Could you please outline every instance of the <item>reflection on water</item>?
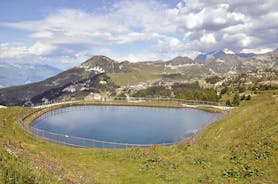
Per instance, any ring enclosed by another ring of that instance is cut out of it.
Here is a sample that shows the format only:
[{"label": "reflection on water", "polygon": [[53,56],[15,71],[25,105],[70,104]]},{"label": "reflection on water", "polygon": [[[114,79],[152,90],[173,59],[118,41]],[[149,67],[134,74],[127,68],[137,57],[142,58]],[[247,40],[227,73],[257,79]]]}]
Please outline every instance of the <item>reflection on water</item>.
[{"label": "reflection on water", "polygon": [[75,107],[75,111],[68,111],[70,107],[54,110],[54,112],[48,112],[48,114],[55,114],[43,119],[36,119],[32,125],[33,127],[55,133],[86,138],[107,141],[134,144],[155,144],[176,142],[193,135],[199,128],[205,124],[216,120],[221,117],[221,113],[213,113],[195,109],[183,108],[178,109],[170,108],[137,107],[117,106],[87,106],[79,109]]}]

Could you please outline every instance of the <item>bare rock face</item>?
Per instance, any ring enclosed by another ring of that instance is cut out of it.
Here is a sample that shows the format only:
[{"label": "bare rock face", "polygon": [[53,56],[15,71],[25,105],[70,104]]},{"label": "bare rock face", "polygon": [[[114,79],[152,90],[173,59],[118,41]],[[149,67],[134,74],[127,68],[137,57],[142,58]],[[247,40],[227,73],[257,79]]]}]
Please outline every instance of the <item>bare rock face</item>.
[{"label": "bare rock face", "polygon": [[188,64],[192,64],[196,63],[191,59],[192,58],[179,56],[175,58],[166,62],[166,64],[174,66]]},{"label": "bare rock face", "polygon": [[216,59],[210,59],[205,62],[204,61],[205,66],[213,70],[217,73],[223,73],[232,72],[237,73],[248,72],[259,69],[277,68],[278,66],[278,51],[274,51],[268,53],[252,56],[254,57],[241,57],[237,55],[233,54],[228,54],[224,57]]},{"label": "bare rock face", "polygon": [[120,72],[120,70],[119,63],[105,56],[94,56],[81,64],[80,67],[85,69],[87,71],[94,71],[97,73],[115,73]]}]

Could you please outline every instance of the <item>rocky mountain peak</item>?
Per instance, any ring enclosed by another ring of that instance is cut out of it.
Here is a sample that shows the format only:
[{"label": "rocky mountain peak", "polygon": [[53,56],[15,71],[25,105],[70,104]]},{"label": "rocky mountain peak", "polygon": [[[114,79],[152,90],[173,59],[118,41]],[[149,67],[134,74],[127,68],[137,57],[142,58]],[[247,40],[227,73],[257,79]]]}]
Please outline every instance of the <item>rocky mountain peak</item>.
[{"label": "rocky mountain peak", "polygon": [[95,56],[94,56],[82,63],[81,65],[92,65],[94,66],[98,64],[104,63],[108,64],[116,62],[115,61],[108,57],[101,55],[97,55]]},{"label": "rocky mountain peak", "polygon": [[176,65],[178,65],[191,64],[196,63],[191,59],[192,58],[179,56],[175,58],[166,62],[167,64]]},{"label": "rocky mountain peak", "polygon": [[194,60],[198,62],[202,62],[201,63],[209,59],[216,59],[224,57],[227,54],[224,51],[220,50],[216,50],[214,51],[202,54],[199,54]]},{"label": "rocky mountain peak", "polygon": [[108,73],[106,72],[112,73],[121,71],[120,70],[119,65],[120,64],[108,57],[100,55],[96,55],[98,56],[93,56],[93,57],[87,60],[80,65],[81,68],[85,68],[87,70],[92,71],[96,71],[99,73]]}]

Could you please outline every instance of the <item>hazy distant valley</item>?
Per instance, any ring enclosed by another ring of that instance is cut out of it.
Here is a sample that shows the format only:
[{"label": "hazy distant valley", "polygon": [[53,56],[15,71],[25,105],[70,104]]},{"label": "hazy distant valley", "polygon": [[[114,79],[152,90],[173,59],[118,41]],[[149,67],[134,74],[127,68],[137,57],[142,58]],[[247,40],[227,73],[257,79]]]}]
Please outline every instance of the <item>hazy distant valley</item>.
[{"label": "hazy distant valley", "polygon": [[35,64],[24,64],[16,63],[18,64],[13,64],[6,62],[0,62],[0,88],[31,83],[36,82],[38,82],[47,78],[55,75],[61,72],[61,70],[52,66],[47,65]]}]

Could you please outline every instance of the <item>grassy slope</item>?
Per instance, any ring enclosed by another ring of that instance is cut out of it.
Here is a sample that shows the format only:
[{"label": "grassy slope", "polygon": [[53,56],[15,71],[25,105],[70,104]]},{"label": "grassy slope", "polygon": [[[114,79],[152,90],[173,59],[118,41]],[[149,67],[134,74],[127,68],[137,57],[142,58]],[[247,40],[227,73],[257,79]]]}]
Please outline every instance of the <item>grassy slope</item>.
[{"label": "grassy slope", "polygon": [[123,73],[108,73],[107,75],[117,84],[121,86],[124,86],[130,84],[134,84],[139,82],[143,82],[155,80],[159,80],[164,79],[162,80],[177,81],[181,81],[191,79],[195,77],[201,77],[201,74],[207,73],[208,71],[209,70],[202,66],[197,66],[193,65],[193,66],[178,67],[174,69],[172,69],[168,67],[164,67],[164,64],[155,64],[151,65],[144,63],[132,63],[134,64],[125,65],[126,69],[127,67],[127,72]]},{"label": "grassy slope", "polygon": [[[11,149],[17,156],[16,160],[25,160],[24,165],[33,170],[34,175],[40,173],[46,177],[41,180],[47,183],[65,183],[69,182],[94,183],[196,183],[200,182],[207,183],[244,183],[248,182],[257,183],[277,183],[278,179],[277,175],[278,171],[278,104],[278,97],[272,95],[272,92],[264,92],[259,94],[250,101],[246,101],[238,108],[234,109],[231,116],[212,125],[208,129],[197,144],[191,144],[191,143],[168,147],[153,147],[146,149],[111,150],[93,149],[80,149],[61,146],[46,142],[27,135],[17,126],[17,115],[20,109],[17,107],[5,109],[0,109],[0,135],[2,158],[3,161],[3,150]],[[23,168],[20,165],[14,167]]]},{"label": "grassy slope", "polygon": [[121,86],[126,86],[124,85],[132,84],[140,82],[143,82],[151,80],[157,80],[161,79],[161,76],[160,76],[163,71],[164,68],[161,66],[148,65],[144,63],[134,63],[125,65],[126,70],[128,71],[124,73],[110,73],[106,74],[110,77],[111,77],[112,81]]},{"label": "grassy slope", "polygon": [[141,82],[143,82],[151,80],[159,80],[162,78],[158,75],[157,75],[146,73],[135,73],[129,72],[127,73],[111,73],[107,74],[112,80],[114,82],[118,85],[123,86],[135,84]]}]

